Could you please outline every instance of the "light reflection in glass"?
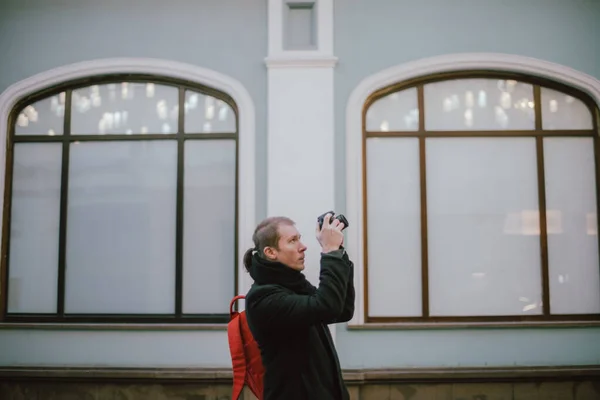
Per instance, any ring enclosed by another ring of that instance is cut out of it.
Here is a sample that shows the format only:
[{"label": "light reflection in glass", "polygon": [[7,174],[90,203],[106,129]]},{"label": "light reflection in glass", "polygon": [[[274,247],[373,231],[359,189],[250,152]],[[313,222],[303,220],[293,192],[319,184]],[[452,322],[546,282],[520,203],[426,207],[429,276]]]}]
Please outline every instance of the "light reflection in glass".
[{"label": "light reflection in glass", "polygon": [[[73,90],[72,99],[72,119],[71,124],[72,134],[129,134],[150,133],[176,133],[178,122],[178,113],[173,114],[168,111],[178,104],[179,98],[179,91],[177,87],[151,83],[122,82],[99,85],[94,85]],[[141,127],[146,127],[146,131],[142,132]],[[169,131],[165,132],[165,127],[169,127]],[[136,91],[139,95],[135,96]]]}]

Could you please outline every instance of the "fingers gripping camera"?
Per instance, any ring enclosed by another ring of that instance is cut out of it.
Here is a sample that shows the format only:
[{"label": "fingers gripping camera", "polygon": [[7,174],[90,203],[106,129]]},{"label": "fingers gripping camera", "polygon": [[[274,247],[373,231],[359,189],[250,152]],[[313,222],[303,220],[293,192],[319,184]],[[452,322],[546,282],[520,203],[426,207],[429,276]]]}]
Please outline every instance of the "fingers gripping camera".
[{"label": "fingers gripping camera", "polygon": [[335,211],[329,211],[324,213],[317,218],[317,220],[319,224],[319,229],[321,229],[324,221],[324,217],[328,214],[332,214],[332,218],[329,220],[332,221],[336,218],[339,222],[344,224],[344,228],[342,230],[346,229],[349,225],[349,223],[344,215],[342,214],[335,215]]}]

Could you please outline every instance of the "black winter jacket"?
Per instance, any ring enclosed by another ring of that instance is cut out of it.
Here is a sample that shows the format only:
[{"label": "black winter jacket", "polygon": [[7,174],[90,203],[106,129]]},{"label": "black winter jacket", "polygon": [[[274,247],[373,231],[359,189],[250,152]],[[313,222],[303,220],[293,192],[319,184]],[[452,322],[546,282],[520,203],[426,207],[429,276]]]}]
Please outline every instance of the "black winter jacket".
[{"label": "black winter jacket", "polygon": [[279,263],[270,262],[254,254],[250,273],[255,282],[246,297],[246,311],[249,327],[260,348],[265,369],[264,384],[264,400],[349,400],[349,395],[344,383],[337,354],[327,325],[333,323],[348,322],[354,314],[355,293],[353,283],[353,265],[344,249],[321,255],[320,287],[315,288],[302,273]]}]

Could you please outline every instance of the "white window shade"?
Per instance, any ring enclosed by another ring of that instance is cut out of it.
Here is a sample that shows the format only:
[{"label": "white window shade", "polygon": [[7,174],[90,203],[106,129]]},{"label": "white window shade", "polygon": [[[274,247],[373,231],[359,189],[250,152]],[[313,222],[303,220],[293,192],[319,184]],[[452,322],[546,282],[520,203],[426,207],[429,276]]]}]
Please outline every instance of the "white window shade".
[{"label": "white window shade", "polygon": [[546,130],[578,130],[593,129],[593,121],[592,114],[586,104],[581,100],[567,94],[547,88],[541,88],[542,118],[542,128]]},{"label": "white window shade", "polygon": [[435,131],[530,130],[535,129],[535,117],[533,93],[533,85],[511,80],[485,79],[453,79],[424,85],[425,129]]},{"label": "white window shade", "polygon": [[417,131],[419,127],[418,97],[416,87],[393,93],[377,100],[368,108],[366,115],[366,130],[375,132],[398,131]]},{"label": "white window shade", "polygon": [[419,141],[415,138],[373,138],[367,140],[367,189],[368,270],[369,316],[421,316],[422,312],[420,190],[419,159]]},{"label": "white window shade", "polygon": [[235,140],[186,140],[185,145],[184,203],[183,286],[183,313],[227,313],[230,301],[234,294],[235,270],[235,199],[236,189],[235,185],[236,165]]},{"label": "white window shade", "polygon": [[550,286],[550,309],[552,314],[573,314],[600,313],[600,273],[598,252],[595,163],[593,138],[544,138],[546,197],[547,208],[556,215],[553,230],[548,219],[549,282]]},{"label": "white window shade", "polygon": [[539,202],[537,188],[536,144],[534,138],[429,138],[426,143],[427,181],[430,316],[478,316],[533,315],[541,314],[542,291],[539,229],[531,229],[530,216],[538,213]]},{"label": "white window shade", "polygon": [[56,312],[57,298],[60,199],[62,143],[16,143],[14,150],[14,158],[10,228],[8,313],[49,313]]},{"label": "white window shade", "polygon": [[175,250],[177,155],[177,143],[173,141],[84,142],[71,144],[70,155],[67,233],[65,312],[72,313],[173,313],[175,309]]}]

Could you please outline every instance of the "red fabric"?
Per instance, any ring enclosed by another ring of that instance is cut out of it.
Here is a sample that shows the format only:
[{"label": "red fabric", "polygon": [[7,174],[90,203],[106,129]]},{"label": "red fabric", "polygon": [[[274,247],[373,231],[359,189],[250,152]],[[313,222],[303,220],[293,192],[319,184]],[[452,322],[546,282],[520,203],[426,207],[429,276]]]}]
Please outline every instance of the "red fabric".
[{"label": "red fabric", "polygon": [[238,295],[231,300],[230,305],[230,320],[228,324],[228,338],[232,361],[233,375],[233,387],[232,400],[238,400],[242,392],[243,388],[246,384],[252,392],[259,400],[263,400],[263,384],[264,368],[261,357],[260,350],[250,331],[247,321],[245,311],[239,312],[233,310],[233,306],[238,299],[244,299],[245,295]]}]

